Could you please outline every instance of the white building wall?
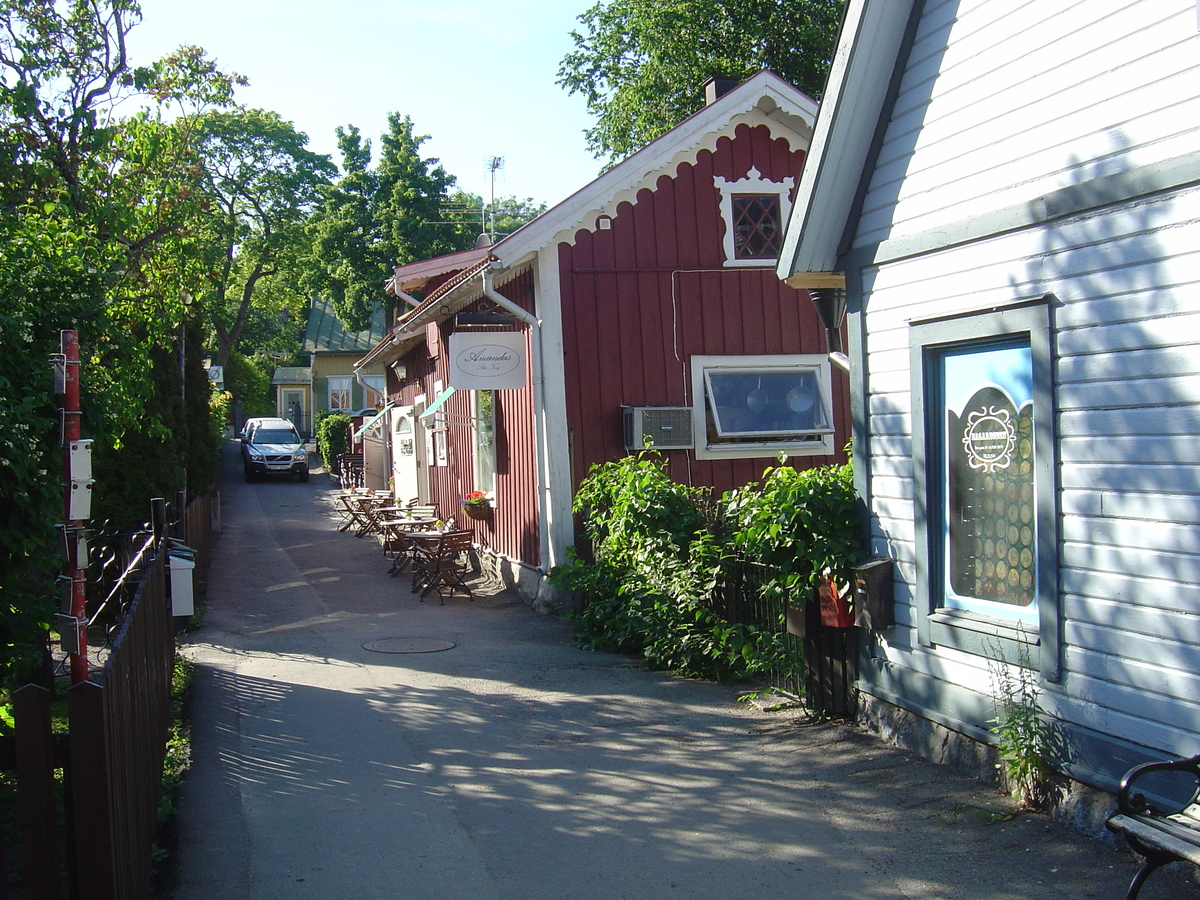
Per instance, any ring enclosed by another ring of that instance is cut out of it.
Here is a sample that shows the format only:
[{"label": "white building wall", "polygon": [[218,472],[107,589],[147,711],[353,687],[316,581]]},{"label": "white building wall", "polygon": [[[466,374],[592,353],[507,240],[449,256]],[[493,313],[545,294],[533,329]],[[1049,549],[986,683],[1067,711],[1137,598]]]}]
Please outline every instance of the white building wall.
[{"label": "white building wall", "polygon": [[880,641],[880,651],[891,665],[986,694],[991,693],[986,659],[946,648],[924,648],[917,642],[915,515],[911,461],[913,399],[910,395],[908,320],[978,310],[1054,293],[1056,429],[1060,470],[1060,589],[1063,626],[1063,679],[1044,688],[1043,704],[1060,719],[1147,747],[1190,756],[1200,741],[1200,410],[1200,189],[1192,188],[864,269],[872,527],[875,551],[899,562],[897,626]]},{"label": "white building wall", "polygon": [[1200,39],[1194,0],[928,0],[890,126],[863,210],[857,242],[862,245],[938,228],[990,210],[1026,205],[1051,191],[1094,178],[1168,160],[1196,150],[1195,131],[1200,119]]}]

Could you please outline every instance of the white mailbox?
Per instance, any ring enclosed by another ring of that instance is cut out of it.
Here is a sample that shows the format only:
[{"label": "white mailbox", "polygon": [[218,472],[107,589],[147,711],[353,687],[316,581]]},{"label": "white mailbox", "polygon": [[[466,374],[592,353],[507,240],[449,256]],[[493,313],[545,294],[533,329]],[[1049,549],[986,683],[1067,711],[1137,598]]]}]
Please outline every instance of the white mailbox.
[{"label": "white mailbox", "polygon": [[81,439],[69,441],[69,454],[70,476],[73,481],[86,481],[92,479],[92,453],[93,439]]},{"label": "white mailbox", "polygon": [[72,480],[71,485],[68,513],[68,519],[72,521],[90,519],[93,486],[94,480],[89,478],[85,480]]},{"label": "white mailbox", "polygon": [[170,575],[172,616],[192,616],[194,611],[193,571],[196,565],[190,547],[186,552],[173,550],[168,553],[168,560]]}]

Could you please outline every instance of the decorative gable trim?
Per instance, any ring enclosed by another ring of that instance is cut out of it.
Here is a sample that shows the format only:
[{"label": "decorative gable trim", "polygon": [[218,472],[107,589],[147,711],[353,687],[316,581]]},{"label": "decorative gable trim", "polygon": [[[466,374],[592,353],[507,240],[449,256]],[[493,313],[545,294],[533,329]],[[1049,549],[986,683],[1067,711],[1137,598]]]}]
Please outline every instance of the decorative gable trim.
[{"label": "decorative gable trim", "polygon": [[621,203],[636,204],[640,190],[654,189],[660,176],[674,177],[681,163],[695,164],[702,150],[715,151],[721,137],[733,138],[739,125],[768,127],[772,139],[784,138],[793,150],[808,150],[818,109],[816,102],[772,73],[763,70],[659,138],[616,165],[564,201],[490,248],[501,267],[509,267],[558,242],[574,243],[579,229],[596,230],[601,216],[613,217]]}]

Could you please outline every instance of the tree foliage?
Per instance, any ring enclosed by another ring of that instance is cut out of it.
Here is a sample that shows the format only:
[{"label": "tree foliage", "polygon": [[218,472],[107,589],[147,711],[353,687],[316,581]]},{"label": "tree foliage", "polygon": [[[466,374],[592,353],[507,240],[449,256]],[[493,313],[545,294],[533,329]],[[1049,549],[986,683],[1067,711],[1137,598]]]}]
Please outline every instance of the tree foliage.
[{"label": "tree foliage", "polygon": [[355,127],[338,130],[339,149],[342,155],[343,176],[326,191],[322,204],[308,224],[313,248],[307,284],[311,291],[328,295],[340,320],[352,331],[368,328],[372,310],[382,301],[384,285],[395,266],[472,247],[477,236],[444,219],[443,207],[455,182],[435,158],[422,157],[421,146],[429,137],[415,134],[411,118],[394,113],[388,116],[388,130],[382,137],[378,165],[372,169],[372,146]]},{"label": "tree foliage", "polygon": [[[58,348],[61,329],[80,332],[83,433],[96,441],[96,471],[115,470],[119,451],[138,445],[161,450],[162,462],[144,456],[138,465],[156,481],[144,490],[101,481],[93,511],[99,517],[129,502],[132,523],[146,519],[149,497],[182,486],[188,437],[177,360],[179,326],[186,315],[179,288],[180,252],[193,212],[194,160],[179,130],[147,112],[118,120],[115,108],[138,94],[195,106],[228,96],[237,78],[223,75],[193,47],[143,70],[130,66],[125,38],[140,16],[133,0],[0,0],[4,23],[0,33],[0,389],[7,399],[0,406],[0,629],[0,681],[30,670],[46,648],[46,627],[55,605],[56,525],[62,518],[62,457],[58,416],[48,359]],[[204,378],[202,400],[211,392]]]},{"label": "tree foliage", "polygon": [[[572,551],[570,563],[551,572],[552,583],[583,598],[586,607],[574,617],[577,643],[588,648],[640,654],[650,666],[703,677],[739,678],[770,672],[795,676],[800,661],[782,637],[784,605],[803,606],[820,576],[829,571],[845,584],[852,566],[862,560],[850,466],[797,470],[784,466],[767,470],[762,485],[752,484],[714,499],[708,489],[688,487],[671,481],[660,455],[648,451],[591,468],[574,499],[574,511],[582,516],[591,554]],[[748,561],[764,572],[756,579],[758,596],[779,612],[779,621],[728,621],[724,604],[716,602],[718,587],[735,580]]]},{"label": "tree foliage", "polygon": [[452,195],[442,209],[443,218],[457,227],[463,235],[463,240],[477,240],[478,235],[487,234],[497,240],[507,236],[546,211],[548,204],[529,198],[520,199],[514,196],[498,197],[489,201],[477,194],[459,190]]},{"label": "tree foliage", "polygon": [[581,93],[598,122],[585,133],[594,154],[617,162],[667,131],[704,106],[704,83],[711,75],[741,80],[768,68],[812,97],[819,100],[831,60],[844,0],[642,0],[601,0],[578,17],[584,30],[571,32],[575,47],[561,61],[557,81],[571,93]]},{"label": "tree foliage", "polygon": [[289,309],[296,315],[306,301],[299,278],[308,250],[305,222],[336,170],[329,158],[307,150],[307,136],[273,112],[237,109],[208,111],[188,123],[203,176],[200,188],[207,202],[201,241],[207,265],[200,299],[217,336],[217,365],[228,362],[254,305],[277,312]]}]

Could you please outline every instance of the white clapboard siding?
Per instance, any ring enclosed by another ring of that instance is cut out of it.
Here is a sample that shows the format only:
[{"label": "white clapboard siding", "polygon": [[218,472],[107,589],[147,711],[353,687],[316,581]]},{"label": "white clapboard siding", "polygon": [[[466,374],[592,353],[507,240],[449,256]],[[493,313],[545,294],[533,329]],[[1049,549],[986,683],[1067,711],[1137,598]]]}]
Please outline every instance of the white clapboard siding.
[{"label": "white clapboard siding", "polygon": [[[898,625],[881,639],[882,653],[891,665],[989,694],[986,663],[943,648],[927,649],[916,642],[915,571],[921,553],[915,545],[911,452],[909,321],[1053,295],[1057,453],[1060,494],[1060,591],[1063,621],[1063,681],[1047,688],[1045,703],[1060,719],[1134,742],[1175,750],[1200,740],[1200,494],[1200,191],[1191,189],[1140,201],[1108,215],[1098,212],[865,269],[865,318],[873,543],[898,561]],[[911,162],[920,171],[927,162],[918,152]],[[976,205],[991,202],[985,191]]]},{"label": "white clapboard siding", "polygon": [[1191,130],[1200,119],[1200,96],[1194,88],[1200,73],[1195,4],[1190,0],[1048,0],[1015,4],[1008,0],[950,0],[928,4],[864,206],[857,239],[859,246],[926,231],[970,217],[982,208],[998,209],[1025,204],[1053,191],[1191,152],[1196,148]]}]

